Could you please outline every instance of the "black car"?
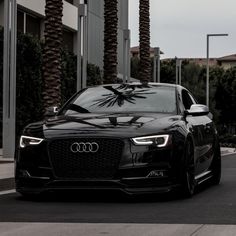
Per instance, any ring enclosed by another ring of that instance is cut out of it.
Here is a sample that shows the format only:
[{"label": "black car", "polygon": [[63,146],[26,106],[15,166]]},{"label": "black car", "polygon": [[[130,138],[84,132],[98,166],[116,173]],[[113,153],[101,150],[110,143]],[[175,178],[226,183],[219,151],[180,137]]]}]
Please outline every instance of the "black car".
[{"label": "black car", "polygon": [[220,149],[217,132],[207,106],[199,105],[187,89],[178,85],[150,83],[146,84],[136,83],[120,84],[103,85],[84,89],[73,96],[56,114],[44,121],[30,124],[24,130],[19,142],[19,146],[16,151],[16,169],[15,178],[17,191],[23,195],[36,194],[46,191],[73,189],[84,191],[90,189],[105,190],[119,190],[129,194],[135,194],[169,192],[174,189],[180,189],[185,196],[192,196],[196,185],[208,180],[215,184],[220,183],[221,171],[221,160]]}]

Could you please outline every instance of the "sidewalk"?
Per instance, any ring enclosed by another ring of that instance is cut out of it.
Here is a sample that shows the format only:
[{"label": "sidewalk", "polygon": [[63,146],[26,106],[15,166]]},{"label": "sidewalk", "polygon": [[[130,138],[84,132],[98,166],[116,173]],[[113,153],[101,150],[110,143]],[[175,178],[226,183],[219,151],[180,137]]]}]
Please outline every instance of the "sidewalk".
[{"label": "sidewalk", "polygon": [[14,189],[15,184],[14,183],[14,160],[12,159],[4,158],[3,160],[2,153],[2,149],[0,149],[0,191],[2,191]]},{"label": "sidewalk", "polygon": [[[0,191],[2,191],[14,189],[14,160],[12,159],[6,159],[2,157],[2,149],[0,149]],[[236,153],[236,149],[234,148],[221,148],[221,151],[222,157]]]},{"label": "sidewalk", "polygon": [[221,155],[223,156],[227,155],[234,154],[236,153],[236,148],[233,148],[221,147]]}]

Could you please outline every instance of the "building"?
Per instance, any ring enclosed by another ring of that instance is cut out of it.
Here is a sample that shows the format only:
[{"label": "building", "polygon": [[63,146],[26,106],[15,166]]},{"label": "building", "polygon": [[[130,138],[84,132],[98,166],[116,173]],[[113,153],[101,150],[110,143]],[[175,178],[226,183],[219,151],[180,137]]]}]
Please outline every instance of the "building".
[{"label": "building", "polygon": [[[185,61],[189,61],[187,62],[191,63],[201,66],[206,66],[207,64],[207,59],[205,58],[177,58],[178,60]],[[217,58],[209,58],[209,65],[210,67],[215,66],[217,66],[218,65]],[[169,61],[177,59],[175,58],[166,58],[161,61]]]},{"label": "building", "polygon": [[[70,51],[77,52],[77,41],[78,19],[78,7],[79,3],[87,3],[88,27],[88,62],[96,65],[103,69],[103,31],[104,27],[103,10],[104,3],[103,0],[63,0],[64,5],[63,6],[63,43]],[[18,23],[17,25],[18,31],[31,34],[38,38],[43,38],[44,26],[44,19],[45,15],[44,11],[45,7],[45,0],[17,0],[18,7],[17,10],[17,19]],[[118,11],[119,22],[118,29],[118,72],[123,73],[123,30],[128,28],[128,0],[119,0]],[[4,0],[0,0],[0,25],[4,25]]]},{"label": "building", "polygon": [[228,69],[232,67],[235,67],[236,65],[236,54],[231,54],[233,55],[229,55],[227,56],[221,57],[217,59],[218,65],[222,66],[224,69]]},{"label": "building", "polygon": [[[139,46],[135,46],[135,47],[130,48],[130,51],[131,57],[139,57]],[[154,47],[150,47],[150,57],[153,58],[155,54],[155,48]],[[161,50],[160,53],[160,54],[164,54]]]},{"label": "building", "polygon": [[[217,58],[209,58],[209,66],[211,67],[215,66],[219,66],[226,70],[236,66],[236,54],[231,54],[233,55],[229,55]],[[188,61],[189,63],[193,63],[200,66],[206,66],[207,64],[207,59],[205,58],[177,58],[183,61]],[[168,61],[175,60],[175,58],[166,58],[161,61]]]},{"label": "building", "polygon": [[[207,59],[205,58],[179,58],[182,60],[186,60],[190,63],[192,63],[196,64],[200,66],[207,66]],[[217,64],[217,58],[209,58],[209,65],[210,67],[218,65]]]},{"label": "building", "polygon": [[[101,69],[103,66],[103,50],[104,46],[103,39],[104,23],[104,19],[103,15],[104,13],[103,0],[88,0],[88,46],[89,44],[88,51],[88,61],[99,66]],[[123,53],[124,43],[123,30],[128,30],[128,0],[118,0],[118,73],[123,74]]]}]

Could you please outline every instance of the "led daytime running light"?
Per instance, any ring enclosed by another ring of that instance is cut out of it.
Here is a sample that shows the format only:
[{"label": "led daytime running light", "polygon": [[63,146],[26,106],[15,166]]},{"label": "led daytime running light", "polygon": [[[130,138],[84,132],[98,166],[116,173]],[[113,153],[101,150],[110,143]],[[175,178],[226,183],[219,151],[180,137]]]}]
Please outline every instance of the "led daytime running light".
[{"label": "led daytime running light", "polygon": [[155,144],[155,139],[164,139],[164,142],[161,144],[157,144],[157,147],[165,147],[167,144],[169,140],[169,135],[156,135],[152,136],[148,136],[135,138],[132,138],[133,142],[137,145],[150,145]]},{"label": "led daytime running light", "polygon": [[29,145],[36,145],[40,144],[43,140],[44,139],[38,138],[27,136],[21,136],[20,141],[20,147],[23,148],[24,148]]}]

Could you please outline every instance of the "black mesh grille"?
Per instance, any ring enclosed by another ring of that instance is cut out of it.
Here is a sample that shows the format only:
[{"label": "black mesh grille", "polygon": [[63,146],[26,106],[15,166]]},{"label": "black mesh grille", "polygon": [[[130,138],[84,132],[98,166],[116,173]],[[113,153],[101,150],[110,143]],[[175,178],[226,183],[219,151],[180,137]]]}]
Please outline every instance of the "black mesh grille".
[{"label": "black mesh grille", "polygon": [[[94,139],[86,138],[80,139],[55,140],[51,141],[49,145],[49,152],[52,165],[55,175],[60,178],[87,179],[109,179],[113,178],[117,170],[119,165],[123,147],[123,141],[116,139],[92,138]],[[71,145],[76,142],[78,143],[83,142],[83,143],[90,142],[96,142],[99,146],[99,150],[95,153],[73,153],[71,150]]]}]

